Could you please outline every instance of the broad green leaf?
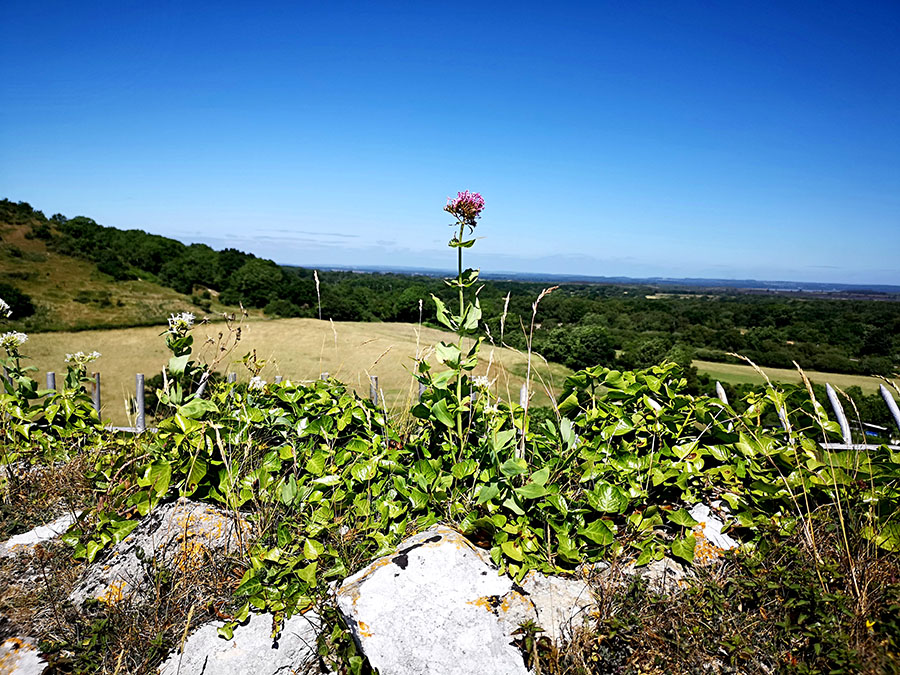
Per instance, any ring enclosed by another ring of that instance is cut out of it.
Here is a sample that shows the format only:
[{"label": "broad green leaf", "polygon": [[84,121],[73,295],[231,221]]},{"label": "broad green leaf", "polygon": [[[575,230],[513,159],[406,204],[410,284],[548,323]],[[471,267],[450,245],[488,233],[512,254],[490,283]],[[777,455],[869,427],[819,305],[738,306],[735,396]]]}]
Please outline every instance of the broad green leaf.
[{"label": "broad green leaf", "polygon": [[524,486],[515,489],[516,494],[526,499],[535,499],[544,496],[547,492],[546,488],[542,485],[535,483],[529,483]]},{"label": "broad green leaf", "polygon": [[505,554],[512,559],[521,562],[523,559],[523,553],[513,541],[506,541],[501,544],[501,548],[504,554]]},{"label": "broad green leaf", "polygon": [[500,468],[502,474],[507,477],[512,477],[525,474],[528,470],[527,462],[521,458],[512,458],[503,463]]},{"label": "broad green leaf", "polygon": [[671,548],[672,554],[688,562],[692,562],[694,558],[694,553],[696,542],[695,535],[691,534],[683,538],[678,539],[672,543]]},{"label": "broad green leaf", "polygon": [[600,545],[608,545],[613,542],[614,536],[612,531],[605,521],[598,519],[589,524],[587,527],[578,529],[578,534]]},{"label": "broad green leaf", "polygon": [[445,426],[452,428],[455,424],[454,420],[451,416],[448,409],[447,404],[445,399],[442,399],[432,405],[431,410],[434,417]]},{"label": "broad green leaf", "polygon": [[622,492],[620,488],[604,481],[600,481],[593,490],[586,493],[590,505],[596,510],[607,513],[620,513],[624,512],[630,502],[626,494]]},{"label": "broad green leaf", "polygon": [[682,508],[677,511],[665,514],[668,520],[676,524],[684,527],[691,528],[699,524],[686,510]]},{"label": "broad green leaf", "polygon": [[498,495],[500,491],[496,481],[489,484],[481,486],[477,496],[476,504],[481,505],[492,499]]}]

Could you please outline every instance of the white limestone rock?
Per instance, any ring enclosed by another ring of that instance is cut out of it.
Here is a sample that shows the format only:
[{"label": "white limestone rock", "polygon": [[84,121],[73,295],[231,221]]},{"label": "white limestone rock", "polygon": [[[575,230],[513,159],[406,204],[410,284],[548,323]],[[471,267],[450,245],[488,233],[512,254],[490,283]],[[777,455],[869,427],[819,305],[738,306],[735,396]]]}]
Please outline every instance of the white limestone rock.
[{"label": "white limestone rock", "polygon": [[671,594],[679,592],[686,582],[684,581],[687,573],[684,567],[679,563],[667,557],[636,568],[633,561],[625,565],[621,571],[624,576],[636,576],[645,580],[649,589],[660,594]]},{"label": "white limestone rock", "polygon": [[9,637],[0,644],[0,675],[39,675],[44,672],[47,663],[41,656],[35,644],[30,638],[16,637]]},{"label": "white limestone rock", "polygon": [[694,529],[702,534],[712,545],[721,550],[729,550],[739,547],[739,543],[728,535],[721,532],[725,525],[722,520],[712,513],[710,507],[701,503],[697,503],[689,512],[692,518],[700,524]]},{"label": "white limestone rock", "polygon": [[182,498],[175,502],[158,508],[146,516],[132,533],[109,551],[104,559],[89,566],[84,577],[68,597],[77,607],[91,597],[107,604],[114,604],[126,598],[140,599],[139,590],[152,588],[148,567],[163,566],[188,576],[204,563],[208,552],[231,553],[246,545],[250,531],[250,525],[243,519],[235,519],[229,512]]},{"label": "white limestone rock", "polygon": [[474,547],[460,534],[446,527],[435,526],[402,542],[396,554],[378,559],[355,575],[345,580],[337,591],[337,604],[361,650],[381,675],[468,675],[472,673],[490,673],[494,675],[526,675],[527,671],[521,654],[513,644],[512,632],[525,620],[538,620],[533,605],[524,592],[509,577],[500,575],[485,552]]},{"label": "white limestone rock", "polygon": [[13,556],[23,553],[32,553],[36,544],[54,539],[64,533],[75,521],[81,513],[80,511],[73,514],[65,514],[45,525],[36,527],[29,531],[12,537],[0,545],[0,558]]},{"label": "white limestone rock", "polygon": [[251,614],[247,623],[236,628],[230,641],[218,636],[217,629],[225,624],[220,621],[205,624],[187,638],[182,651],[174,650],[159,668],[159,675],[284,675],[319,671],[317,665],[316,639],[321,627],[319,617],[313,611],[287,619],[276,640],[272,640],[273,618],[271,614]]},{"label": "white limestone rock", "polygon": [[521,585],[534,605],[537,616],[537,622],[544,630],[543,634],[559,645],[572,639],[574,630],[584,625],[598,609],[592,590],[586,582],[580,579],[551,576],[546,576],[539,572],[531,571],[526,576]]}]

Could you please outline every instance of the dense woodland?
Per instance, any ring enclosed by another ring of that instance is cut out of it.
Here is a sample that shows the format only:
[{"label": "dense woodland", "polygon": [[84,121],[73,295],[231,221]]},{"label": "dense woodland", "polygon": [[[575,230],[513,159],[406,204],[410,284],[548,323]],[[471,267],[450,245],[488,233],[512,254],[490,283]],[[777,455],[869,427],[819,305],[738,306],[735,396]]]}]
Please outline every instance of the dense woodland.
[{"label": "dense woodland", "polygon": [[[601,363],[627,368],[646,367],[667,358],[688,366],[692,359],[730,361],[729,352],[739,352],[762,366],[791,368],[794,360],[809,369],[845,373],[890,375],[900,369],[900,297],[885,295],[878,301],[800,297],[776,293],[754,294],[738,291],[591,283],[563,285],[539,302],[532,347],[546,358],[576,368]],[[320,300],[311,269],[284,266],[232,248],[217,251],[203,244],[186,245],[176,240],[138,230],[122,230],[104,226],[87,217],[46,216],[25,202],[0,201],[0,221],[30,228],[26,236],[43,240],[52,251],[93,261],[100,271],[115,280],[147,278],[191,296],[201,310],[215,293],[223,303],[263,309],[271,317],[318,317],[360,321],[429,322],[434,318],[429,293],[452,302],[452,293],[438,277],[319,270]],[[492,339],[524,349],[534,301],[546,283],[514,281],[487,281],[478,295]],[[32,300],[16,288],[4,287],[2,296],[19,304],[16,315],[23,316]],[[501,319],[507,294],[509,306],[502,331]]]}]

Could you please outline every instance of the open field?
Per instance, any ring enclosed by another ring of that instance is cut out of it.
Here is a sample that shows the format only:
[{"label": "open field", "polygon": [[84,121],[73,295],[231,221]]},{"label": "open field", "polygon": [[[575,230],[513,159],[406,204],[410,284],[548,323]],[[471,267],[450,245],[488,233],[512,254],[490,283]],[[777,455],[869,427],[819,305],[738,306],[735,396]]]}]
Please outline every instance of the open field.
[{"label": "open field", "polygon": [[[417,394],[417,385],[412,376],[416,353],[424,354],[435,365],[432,346],[439,340],[449,340],[454,336],[443,332],[410,324],[318,321],[314,319],[282,319],[269,321],[253,320],[244,322],[240,343],[219,365],[220,372],[237,372],[238,380],[246,381],[251,375],[240,359],[253,349],[266,366],[260,375],[270,383],[277,374],[296,381],[313,380],[325,371],[367,396],[369,391],[368,375],[377,376],[388,410],[406,409]],[[118,424],[127,423],[126,401],[134,393],[134,373],[142,372],[149,378],[161,370],[169,356],[158,327],[30,334],[25,352],[40,371],[37,376],[42,385],[45,371],[65,372],[64,357],[67,352],[98,350],[103,356],[94,364],[102,376],[103,418]],[[484,344],[481,351],[482,362],[475,374],[485,374],[494,381],[493,389],[501,398],[517,400],[526,367],[526,356],[508,349],[496,349]],[[558,394],[569,369],[557,364],[547,366],[535,358],[538,377],[533,376],[534,405],[549,405],[551,395]],[[196,350],[204,360],[212,357],[212,348],[200,349],[207,336],[215,339],[226,324],[218,323],[198,326],[194,331]]]},{"label": "open field", "polygon": [[[698,371],[720,381],[735,384],[762,384],[764,380],[750,365],[722,363],[696,360],[692,364],[697,367]],[[881,381],[876,378],[867,376],[835,373],[826,373],[810,370],[804,370],[806,374],[813,383],[824,385],[826,382],[843,389],[853,386],[859,386],[866,394],[876,392]],[[800,383],[801,379],[797,370],[766,367],[762,369],[773,382],[794,383]]]}]

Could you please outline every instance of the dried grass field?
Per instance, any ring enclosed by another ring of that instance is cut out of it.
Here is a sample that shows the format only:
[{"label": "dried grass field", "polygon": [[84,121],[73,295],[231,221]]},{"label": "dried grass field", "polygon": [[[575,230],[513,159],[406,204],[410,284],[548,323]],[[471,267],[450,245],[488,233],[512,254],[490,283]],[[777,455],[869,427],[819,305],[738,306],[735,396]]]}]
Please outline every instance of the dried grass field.
[{"label": "dried grass field", "polygon": [[[417,394],[417,383],[412,379],[416,355],[421,354],[436,366],[432,345],[441,340],[452,341],[452,334],[411,324],[319,321],[315,319],[281,319],[277,320],[250,320],[243,323],[240,341],[234,350],[220,362],[218,370],[224,373],[235,372],[239,380],[247,381],[251,374],[241,362],[242,356],[254,350],[258,359],[267,363],[260,376],[271,383],[277,374],[294,381],[313,380],[325,372],[347,384],[366,397],[369,392],[369,376],[377,376],[385,404],[390,411],[407,409]],[[160,372],[169,355],[161,335],[163,326],[72,332],[37,333],[30,335],[24,351],[40,372],[36,375],[42,385],[45,371],[65,372],[65,353],[96,350],[103,355],[94,365],[102,380],[103,418],[117,424],[128,423],[128,398],[134,395],[134,374],[143,372],[148,378]],[[494,391],[505,400],[516,400],[526,372],[526,356],[513,350],[496,348],[486,343],[481,350],[481,363],[475,372],[494,381]],[[532,405],[549,405],[551,395],[558,394],[569,370],[558,364],[547,364],[533,357]],[[202,347],[207,337],[216,340],[220,331],[228,331],[224,323],[210,323],[194,328],[196,351],[205,362],[211,360],[216,350],[210,345]]]}]

